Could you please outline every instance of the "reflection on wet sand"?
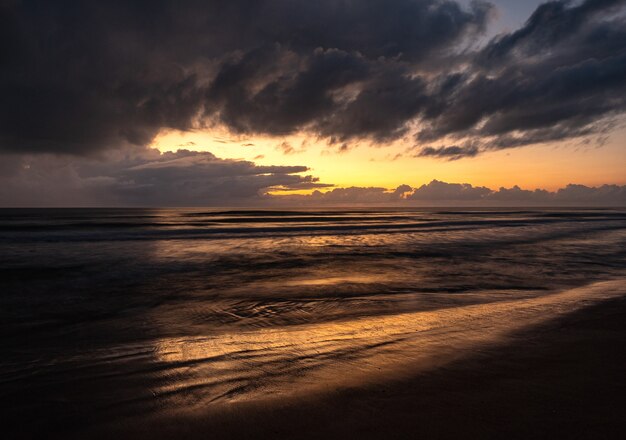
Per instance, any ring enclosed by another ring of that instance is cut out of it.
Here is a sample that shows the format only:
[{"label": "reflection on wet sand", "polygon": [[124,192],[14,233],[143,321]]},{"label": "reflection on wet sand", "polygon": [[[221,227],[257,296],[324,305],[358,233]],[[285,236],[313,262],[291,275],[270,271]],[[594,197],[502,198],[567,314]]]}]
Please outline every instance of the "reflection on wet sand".
[{"label": "reflection on wet sand", "polygon": [[510,332],[571,312],[597,302],[626,294],[626,283],[622,280],[612,280],[535,298],[474,305],[424,312],[354,319],[349,321],[224,333],[208,337],[163,339],[155,345],[156,361],[168,364],[167,379],[155,393],[161,397],[175,397],[178,405],[255,399],[298,394],[386,379],[409,370],[413,374],[431,366],[449,361],[485,344],[497,343]]}]

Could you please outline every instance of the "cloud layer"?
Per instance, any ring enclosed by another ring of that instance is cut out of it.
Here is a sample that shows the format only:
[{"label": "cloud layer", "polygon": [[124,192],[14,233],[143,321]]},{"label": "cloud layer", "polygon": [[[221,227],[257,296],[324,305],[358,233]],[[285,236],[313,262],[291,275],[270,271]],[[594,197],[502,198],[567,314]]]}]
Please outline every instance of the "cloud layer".
[{"label": "cloud layer", "polygon": [[[194,152],[186,150],[162,154],[155,150],[139,149],[110,153],[104,158],[72,158],[56,155],[6,155],[0,166],[0,207],[131,206],[219,206],[305,206],[429,206],[626,206],[626,186],[608,185],[593,187],[570,185],[555,192],[543,190],[523,190],[516,186],[494,190],[469,184],[447,183],[436,180],[416,188],[404,184],[392,190],[378,187],[333,188],[307,173],[307,166],[261,166],[248,161],[220,159],[208,152]],[[297,194],[294,190],[314,190],[311,194]]]},{"label": "cloud layer", "polygon": [[310,195],[284,196],[273,201],[290,204],[331,205],[343,206],[352,205],[426,206],[532,206],[617,207],[626,206],[626,186],[612,185],[604,185],[597,187],[590,187],[583,185],[571,184],[554,192],[541,189],[525,190],[517,186],[495,190],[484,187],[476,187],[469,184],[450,183],[435,180],[414,189],[408,185],[402,185],[393,190],[375,187],[367,188],[352,187],[335,189],[327,191],[316,190]]},{"label": "cloud layer", "polygon": [[317,178],[305,174],[307,166],[260,166],[248,161],[219,159],[210,153],[184,150],[161,154],[155,150],[137,150],[121,153],[115,152],[104,158],[71,158],[51,155],[7,156],[0,172],[0,206],[221,206],[237,204],[257,204],[262,201],[266,191],[273,189],[300,189],[323,188],[327,186],[318,182]]},{"label": "cloud layer", "polygon": [[553,1],[540,6],[522,28],[480,45],[476,42],[494,14],[494,6],[478,0],[466,8],[451,0],[254,0],[193,0],[177,4],[165,1],[53,2],[42,0],[6,0],[0,7],[0,150],[7,152],[86,154],[113,148],[147,145],[161,128],[185,129],[220,124],[237,133],[280,135],[302,131],[340,143],[357,139],[385,142],[408,136],[416,146],[418,155],[456,159],[490,150],[605,133],[612,118],[626,110],[626,18],[624,0]]}]

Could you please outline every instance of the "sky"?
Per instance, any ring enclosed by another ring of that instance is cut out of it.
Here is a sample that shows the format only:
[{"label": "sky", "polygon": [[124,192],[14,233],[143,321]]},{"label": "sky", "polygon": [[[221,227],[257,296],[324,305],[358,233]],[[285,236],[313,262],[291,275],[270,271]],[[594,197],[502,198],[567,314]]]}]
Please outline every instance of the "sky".
[{"label": "sky", "polygon": [[238,206],[386,204],[449,205],[626,205],[626,0],[535,1],[401,0],[223,0],[175,2],[164,1],[54,2],[39,0],[3,0],[0,8],[0,206]]}]

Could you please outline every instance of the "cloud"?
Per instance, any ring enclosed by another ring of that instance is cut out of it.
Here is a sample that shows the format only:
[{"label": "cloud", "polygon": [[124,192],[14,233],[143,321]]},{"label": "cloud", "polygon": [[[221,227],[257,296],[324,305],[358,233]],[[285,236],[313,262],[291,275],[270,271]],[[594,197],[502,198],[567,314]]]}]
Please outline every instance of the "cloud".
[{"label": "cloud", "polygon": [[147,151],[138,149],[130,153],[112,153],[103,160],[87,158],[79,159],[53,155],[7,156],[10,160],[3,162],[3,169],[0,178],[0,205],[5,206],[190,206],[248,204],[259,204],[266,196],[266,192],[273,189],[293,190],[327,187],[311,175],[303,175],[309,168],[301,166],[261,166],[248,161],[220,159],[208,152],[194,152],[186,150],[161,154],[154,150]]},{"label": "cloud", "polygon": [[587,204],[608,204],[606,205],[616,204],[622,206],[626,205],[626,186],[612,185],[603,185],[599,187],[589,187],[582,185],[571,184],[566,187],[557,191],[555,197],[557,200],[574,204],[580,203],[584,205]]},{"label": "cloud", "polygon": [[[61,206],[255,206],[263,207],[282,206],[356,205],[365,206],[385,205],[390,206],[626,206],[626,186],[608,185],[597,187],[570,185],[555,192],[539,189],[531,191],[516,187],[495,189],[463,183],[448,183],[436,180],[416,188],[403,184],[392,190],[381,187],[358,187],[336,188],[307,173],[308,168],[303,166],[266,166],[247,161],[221,159],[208,152],[181,151],[165,153],[137,148],[122,152],[114,150],[99,158],[84,157],[79,158],[62,155],[5,155],[5,160],[0,163],[0,206],[9,207],[32,206],[48,207]],[[292,194],[296,190],[314,190],[309,194]]]},{"label": "cloud", "polygon": [[[604,18],[609,14],[615,13],[625,3],[621,0],[587,0],[574,5],[568,1],[552,1],[541,4],[534,12],[522,28],[510,33],[502,35],[496,38],[483,50],[478,58],[482,63],[490,65],[501,64],[515,56],[534,57],[544,57],[548,49],[566,43],[568,47],[561,47],[561,49],[573,48],[570,39],[582,40],[587,43],[596,42],[607,37],[606,32],[614,32],[618,30],[612,27],[618,22],[594,23],[590,29],[589,24],[600,18]],[[603,47],[593,48],[593,53],[597,54]],[[582,49],[589,51],[590,47],[586,44]],[[582,47],[576,47],[578,52]],[[549,56],[554,57],[555,53]]]},{"label": "cloud", "polygon": [[469,184],[447,183],[435,180],[418,188],[406,198],[409,200],[432,201],[446,200],[449,201],[475,201],[480,200],[493,192],[485,187],[474,187]]},{"label": "cloud", "polygon": [[403,197],[403,190],[410,190],[409,185],[403,185],[396,190],[390,191],[384,188],[378,187],[360,187],[338,188],[324,192],[317,190],[310,195],[304,196],[301,195],[276,197],[272,202],[291,203],[304,203],[313,205],[320,204],[347,205],[354,204],[383,204],[398,203],[402,201]]},{"label": "cloud", "polygon": [[302,153],[306,150],[305,149],[301,147],[302,148],[296,149],[290,142],[284,141],[277,145],[275,149],[285,155],[290,155]]},{"label": "cloud", "polygon": [[473,65],[460,80],[453,74],[454,83],[449,92],[440,95],[444,103],[428,114],[417,136],[418,142],[427,143],[452,137],[458,140],[468,139],[480,142],[480,151],[507,148],[603,133],[609,125],[607,121],[626,110],[626,24],[623,0],[586,0],[579,4],[563,1],[554,1],[541,5],[522,28],[514,32],[497,37],[476,54]]},{"label": "cloud", "polygon": [[[392,137],[407,119],[415,115],[415,104],[395,102],[410,99],[386,88],[398,81],[395,87],[410,83],[411,68],[448,55],[459,43],[485,30],[492,7],[482,2],[474,2],[468,10],[449,0],[298,1],[288,0],[193,0],[178,4],[165,1],[86,1],[63,3],[35,0],[25,2],[9,0],[0,5],[0,55],[3,67],[0,83],[0,148],[5,151],[85,154],[112,148],[147,145],[161,128],[184,130],[221,123],[234,132],[280,134],[311,128],[327,135]],[[333,122],[333,115],[340,114],[356,94],[361,96],[347,111],[352,115],[344,130]],[[396,114],[372,113],[377,104],[383,104]],[[366,121],[372,121],[372,128],[363,132]]]},{"label": "cloud", "polygon": [[426,147],[420,150],[417,155],[419,157],[431,157],[442,158],[451,161],[460,159],[466,157],[471,157],[476,156],[479,152],[479,148],[474,144],[468,144],[470,145],[461,146],[453,145],[455,146],[433,147]]},{"label": "cloud", "polygon": [[543,142],[593,136],[604,133],[612,120],[626,111],[626,0],[552,1],[539,6],[522,28],[479,43],[496,9],[488,3],[476,0],[463,7],[453,0],[322,0],[313,2],[301,0],[192,0],[179,4],[164,1],[52,2],[44,0],[7,0],[0,7],[0,57],[3,67],[0,77],[0,151],[15,153],[64,153],[83,155],[147,145],[161,129],[209,129],[218,124],[237,134],[281,136],[299,131],[341,145],[362,139],[380,144],[411,136],[423,155],[449,160],[478,155],[482,152]]},{"label": "cloud", "polygon": [[407,185],[402,185],[393,190],[375,187],[365,187],[337,188],[326,191],[315,190],[311,195],[295,195],[274,197],[266,201],[270,206],[274,204],[311,206],[326,205],[344,206],[349,205],[371,206],[382,205],[399,207],[404,206],[461,206],[470,207],[507,206],[514,207],[526,206],[557,207],[561,206],[588,207],[599,207],[603,206],[622,207],[626,206],[626,186],[612,185],[604,185],[597,187],[571,184],[554,192],[542,189],[526,190],[516,186],[495,190],[481,186],[477,187],[466,183],[450,183],[434,180],[415,189]]}]

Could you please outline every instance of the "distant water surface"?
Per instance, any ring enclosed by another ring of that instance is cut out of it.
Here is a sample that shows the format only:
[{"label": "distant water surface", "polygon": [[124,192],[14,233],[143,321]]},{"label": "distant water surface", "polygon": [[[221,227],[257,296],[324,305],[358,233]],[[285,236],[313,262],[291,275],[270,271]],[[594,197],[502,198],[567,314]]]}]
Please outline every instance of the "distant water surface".
[{"label": "distant water surface", "polygon": [[96,424],[100,418],[123,417],[184,407],[207,407],[229,401],[264,398],[331,383],[333,387],[363,380],[382,380],[394,370],[411,371],[440,353],[455,354],[468,345],[505,336],[508,331],[622,292],[626,260],[626,210],[381,210],[239,211],[184,209],[0,209],[0,312],[3,355],[0,361],[0,398],[12,404],[7,414],[18,424],[28,420],[29,429],[48,429],[69,419]]}]

